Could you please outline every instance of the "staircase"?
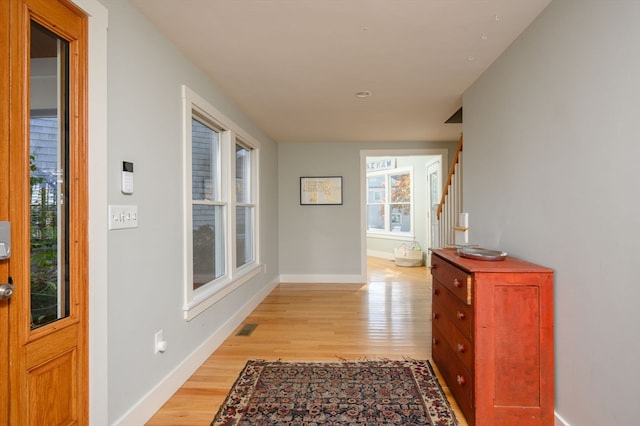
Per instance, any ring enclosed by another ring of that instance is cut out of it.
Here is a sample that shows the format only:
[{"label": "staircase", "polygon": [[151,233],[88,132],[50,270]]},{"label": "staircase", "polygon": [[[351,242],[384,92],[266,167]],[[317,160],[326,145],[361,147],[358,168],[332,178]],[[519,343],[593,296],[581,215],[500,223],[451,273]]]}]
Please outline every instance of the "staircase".
[{"label": "staircase", "polygon": [[462,182],[462,158],[463,136],[461,133],[459,141],[449,172],[448,176],[437,212],[436,217],[438,225],[438,241],[440,247],[455,246],[455,232],[458,231],[462,232],[467,231],[466,227],[458,226],[460,215],[463,211]]}]

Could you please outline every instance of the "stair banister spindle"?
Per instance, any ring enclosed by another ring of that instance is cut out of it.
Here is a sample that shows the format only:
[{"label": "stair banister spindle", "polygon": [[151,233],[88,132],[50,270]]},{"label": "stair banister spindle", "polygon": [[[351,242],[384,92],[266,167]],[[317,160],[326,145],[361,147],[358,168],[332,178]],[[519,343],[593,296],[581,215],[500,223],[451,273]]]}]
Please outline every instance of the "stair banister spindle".
[{"label": "stair banister spindle", "polygon": [[443,247],[455,243],[454,232],[453,227],[458,225],[459,217],[463,207],[462,186],[462,157],[463,135],[461,134],[454,158],[450,167],[448,176],[436,215],[436,219],[438,223],[439,244]]}]

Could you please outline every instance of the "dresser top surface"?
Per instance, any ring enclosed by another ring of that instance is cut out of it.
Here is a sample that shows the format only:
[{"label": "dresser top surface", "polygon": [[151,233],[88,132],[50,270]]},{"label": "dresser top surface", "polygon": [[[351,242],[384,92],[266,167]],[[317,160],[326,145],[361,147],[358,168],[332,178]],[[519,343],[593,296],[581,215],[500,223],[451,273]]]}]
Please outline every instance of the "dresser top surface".
[{"label": "dresser top surface", "polygon": [[476,260],[463,257],[458,254],[456,248],[441,248],[437,249],[430,249],[434,254],[451,263],[471,273],[476,272],[534,272],[538,273],[543,272],[553,272],[552,269],[528,262],[514,257],[508,256],[502,260],[492,261]]}]

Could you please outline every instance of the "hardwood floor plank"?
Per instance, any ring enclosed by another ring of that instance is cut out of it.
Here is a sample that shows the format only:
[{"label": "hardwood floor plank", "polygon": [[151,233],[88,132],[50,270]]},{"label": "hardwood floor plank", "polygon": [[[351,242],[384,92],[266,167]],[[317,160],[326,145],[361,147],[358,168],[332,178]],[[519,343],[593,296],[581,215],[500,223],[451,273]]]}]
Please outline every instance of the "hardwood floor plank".
[{"label": "hardwood floor plank", "polygon": [[[279,284],[264,300],[148,422],[147,426],[173,426],[208,425],[248,360],[257,359],[296,361],[324,361],[378,359],[431,359],[431,277],[426,267],[397,267],[392,260],[368,258],[367,284]],[[440,381],[461,425],[467,426],[463,416],[440,375]],[[246,324],[258,324],[249,337],[235,335]]]}]

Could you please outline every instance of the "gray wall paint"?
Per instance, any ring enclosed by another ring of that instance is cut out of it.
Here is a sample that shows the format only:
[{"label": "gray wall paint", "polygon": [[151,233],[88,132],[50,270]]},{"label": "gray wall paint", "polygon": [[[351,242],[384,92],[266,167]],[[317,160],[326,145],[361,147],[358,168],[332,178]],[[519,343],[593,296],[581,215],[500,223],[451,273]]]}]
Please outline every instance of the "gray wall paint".
[{"label": "gray wall paint", "polygon": [[[155,386],[211,335],[251,297],[277,276],[278,254],[277,208],[277,150],[275,145],[196,68],[187,60],[126,2],[118,0],[102,0],[109,11],[108,52],[108,204],[134,204],[138,206],[139,225],[137,229],[108,231],[108,354],[109,422],[119,418]],[[189,322],[183,319],[182,213],[181,116],[181,84],[186,84],[262,143],[260,154],[260,236],[262,261],[272,267],[232,293],[216,305]],[[120,168],[123,160],[135,162],[135,193],[127,197],[120,192]],[[169,348],[163,355],[155,355],[153,349],[154,333],[162,328]]]},{"label": "gray wall paint", "polygon": [[[361,270],[361,257],[366,247],[362,247],[360,191],[361,185],[360,152],[364,150],[381,150],[448,149],[450,162],[457,146],[456,141],[435,143],[417,142],[284,144],[278,144],[278,159],[279,167],[278,184],[279,190],[280,274],[329,275],[335,274],[356,275],[366,272]],[[343,194],[344,204],[340,206],[299,206],[299,177],[304,176],[321,176],[323,175],[336,175],[343,176]]]},{"label": "gray wall paint", "polygon": [[640,317],[637,263],[640,222],[640,200],[638,196],[640,145],[640,128],[637,123],[640,112],[640,57],[637,44],[640,39],[640,1],[555,0],[464,95],[465,132],[464,183],[465,207],[470,213],[470,239],[485,247],[503,249],[517,256],[555,269],[556,411],[571,425],[632,425],[640,419],[640,362]]}]

